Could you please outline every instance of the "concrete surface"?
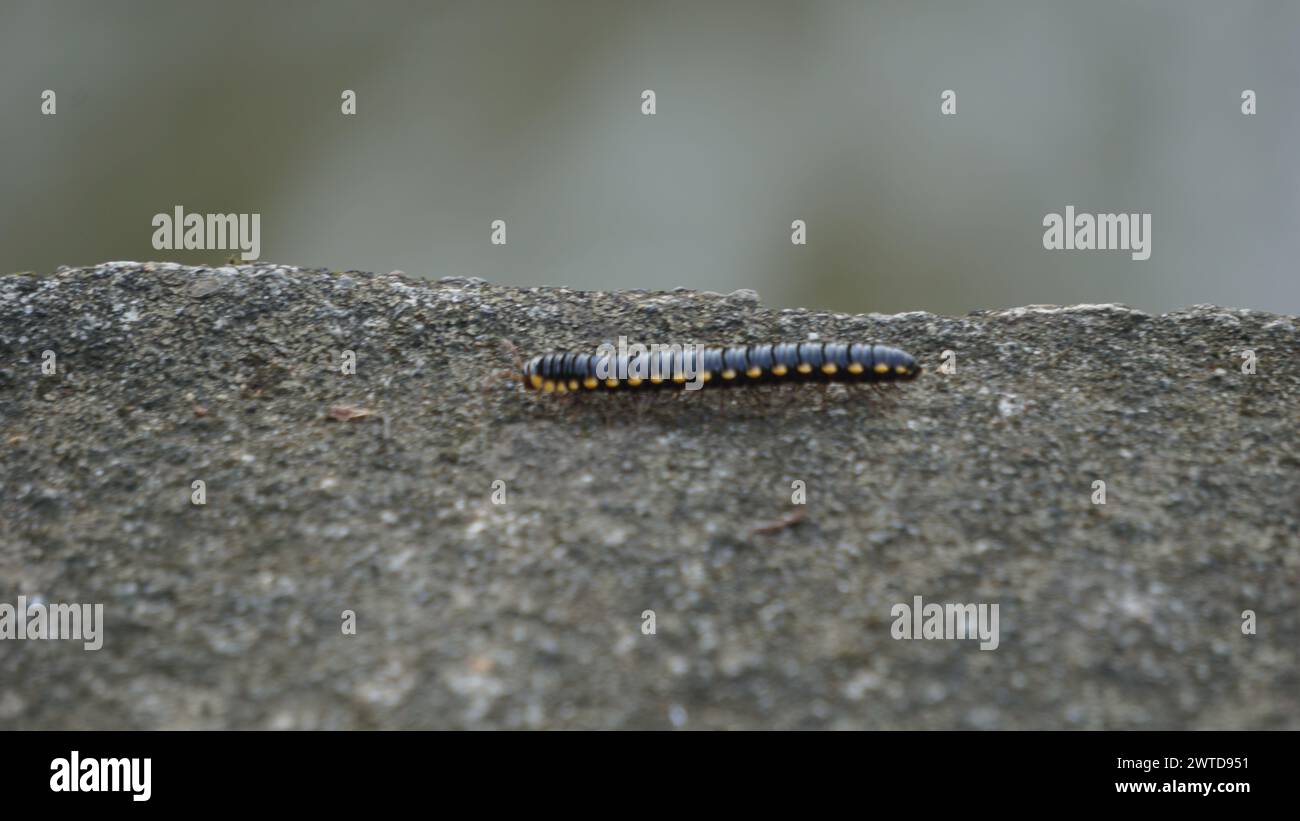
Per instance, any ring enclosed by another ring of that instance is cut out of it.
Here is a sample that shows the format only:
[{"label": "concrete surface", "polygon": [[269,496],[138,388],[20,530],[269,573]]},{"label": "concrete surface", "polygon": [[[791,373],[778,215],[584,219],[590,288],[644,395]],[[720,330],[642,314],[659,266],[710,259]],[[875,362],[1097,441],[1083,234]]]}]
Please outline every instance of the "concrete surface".
[{"label": "concrete surface", "polygon": [[[1210,307],[1152,316],[1118,306],[1032,307],[952,318],[921,313],[855,316],[761,308],[756,295],[499,289],[471,279],[425,283],[399,276],[300,270],[267,264],[210,269],[126,262],[0,278],[0,601],[103,602],[105,646],[91,653],[75,642],[0,640],[0,728],[1300,728],[1300,385],[1296,318]],[[879,341],[912,351],[928,368],[918,381],[885,394],[732,391],[727,398],[536,397],[490,375],[511,363],[497,341],[507,337],[524,353],[591,347],[622,334],[645,341],[712,343],[820,339]],[[891,607],[918,594],[927,602],[998,603],[1001,643],[893,640]],[[800,522],[790,501],[793,481],[808,487]],[[56,352],[58,374],[41,375],[42,351]],[[192,481],[206,482],[207,505],[191,505]],[[956,352],[956,374],[938,372],[942,351]],[[356,374],[339,372],[344,349],[357,353]],[[1257,352],[1257,373],[1242,374],[1242,350]],[[356,611],[357,635],[343,635],[342,611]],[[1257,634],[1242,634],[1242,611],[1256,612]],[[491,504],[493,481],[505,481],[505,505]],[[1106,481],[1107,504],[1092,504],[1095,480]],[[642,634],[644,610],[655,610],[656,634]]]}]

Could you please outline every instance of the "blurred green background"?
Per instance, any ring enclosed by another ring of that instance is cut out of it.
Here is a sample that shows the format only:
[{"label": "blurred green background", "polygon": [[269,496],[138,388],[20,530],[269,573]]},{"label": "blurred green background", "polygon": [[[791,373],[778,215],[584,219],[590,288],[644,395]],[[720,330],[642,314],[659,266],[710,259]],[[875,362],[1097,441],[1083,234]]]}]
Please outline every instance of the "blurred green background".
[{"label": "blurred green background", "polygon": [[[262,259],[306,266],[478,277],[502,284],[611,288],[758,289],[766,304],[886,312],[920,309],[949,313],[1033,303],[1123,302],[1157,312],[1203,301],[1300,314],[1297,225],[1300,202],[1300,2],[1159,2],[613,2],[77,2],[0,0],[0,272],[127,259],[217,263],[229,253],[154,251],[150,219],[179,205],[196,212],[260,212]],[[1042,249],[1042,216],[1069,206],[1088,212],[1142,211],[1153,214],[1153,255],[1143,263],[1122,252],[1049,252]],[[939,115],[942,90],[957,91],[957,116]],[[789,243],[794,218],[808,222],[808,246]],[[1255,89],[1260,113],[1243,117],[1239,94]],[[508,245],[489,244],[490,222],[508,223]],[[358,115],[339,112],[344,88],[358,92]],[[57,91],[57,115],[40,114],[42,90]],[[656,91],[658,114],[642,116],[640,94]]]}]

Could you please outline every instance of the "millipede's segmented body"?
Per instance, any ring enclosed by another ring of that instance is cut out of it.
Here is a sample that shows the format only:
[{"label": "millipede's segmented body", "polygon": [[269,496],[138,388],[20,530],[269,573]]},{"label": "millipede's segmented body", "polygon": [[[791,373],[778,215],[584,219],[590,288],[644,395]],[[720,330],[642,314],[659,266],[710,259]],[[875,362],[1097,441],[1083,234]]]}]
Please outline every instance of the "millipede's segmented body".
[{"label": "millipede's segmented body", "polygon": [[875,383],[913,380],[922,370],[912,355],[893,347],[872,344],[807,342],[700,348],[637,354],[597,353],[552,353],[534,357],[523,365],[521,380],[525,388],[552,393],[663,387],[683,388],[692,382],[710,387],[809,382],[822,383]]}]

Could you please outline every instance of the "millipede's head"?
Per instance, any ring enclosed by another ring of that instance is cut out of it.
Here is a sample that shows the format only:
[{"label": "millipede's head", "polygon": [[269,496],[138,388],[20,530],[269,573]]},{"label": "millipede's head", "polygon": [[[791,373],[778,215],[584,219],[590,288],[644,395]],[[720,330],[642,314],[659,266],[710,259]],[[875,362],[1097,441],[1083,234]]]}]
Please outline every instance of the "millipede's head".
[{"label": "millipede's head", "polygon": [[538,390],[542,388],[543,380],[541,373],[542,356],[535,356],[524,363],[519,379],[525,389],[532,390]]}]

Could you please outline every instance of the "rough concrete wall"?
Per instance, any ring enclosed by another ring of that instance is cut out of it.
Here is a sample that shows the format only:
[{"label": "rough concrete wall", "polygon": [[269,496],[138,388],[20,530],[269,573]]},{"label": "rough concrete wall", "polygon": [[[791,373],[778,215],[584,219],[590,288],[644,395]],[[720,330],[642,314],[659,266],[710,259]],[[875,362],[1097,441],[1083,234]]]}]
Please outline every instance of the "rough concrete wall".
[{"label": "rough concrete wall", "polygon": [[[422,284],[396,275],[340,274],[263,265],[204,270],[165,264],[114,263],[0,280],[0,601],[104,602],[106,627],[101,651],[66,641],[0,641],[0,728],[287,727],[1300,728],[1296,637],[1300,632],[1300,386],[1296,318],[1209,306],[1154,317],[1118,306],[1034,307],[953,318],[924,314],[852,316],[762,308],[753,295],[503,289],[464,279]],[[920,380],[882,395],[811,389],[692,397],[538,397],[486,378],[509,363],[497,341],[508,337],[524,352],[591,347],[614,338],[713,343],[821,338],[894,343],[928,366]],[[892,639],[892,608],[919,595],[928,603],[998,603],[1000,644]],[[801,522],[755,531],[790,517],[793,481],[808,487]],[[956,351],[956,374],[937,372],[942,351]],[[357,352],[356,374],[340,373],[342,350]],[[1257,373],[1242,374],[1241,350],[1257,352]],[[56,352],[57,374],[41,375],[42,351]],[[356,611],[357,635],[341,632],[342,610]],[[1256,611],[1258,633],[1243,635],[1242,611]],[[192,481],[206,482],[206,505],[191,504]],[[642,634],[644,610],[656,611],[656,634]],[[489,500],[496,479],[506,482],[505,505]],[[1095,480],[1106,481],[1106,505],[1093,504]]]}]

